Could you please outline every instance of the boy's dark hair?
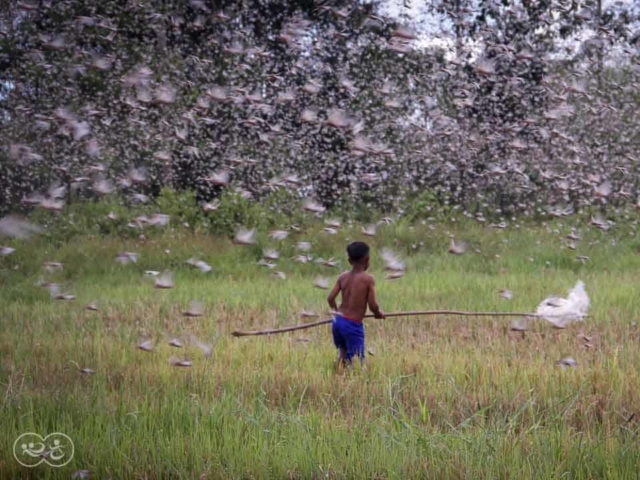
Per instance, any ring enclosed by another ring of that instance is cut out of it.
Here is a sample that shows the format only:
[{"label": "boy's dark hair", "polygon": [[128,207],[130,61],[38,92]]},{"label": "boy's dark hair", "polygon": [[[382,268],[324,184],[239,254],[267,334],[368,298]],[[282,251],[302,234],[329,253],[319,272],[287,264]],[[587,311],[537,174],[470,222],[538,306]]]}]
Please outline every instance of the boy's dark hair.
[{"label": "boy's dark hair", "polygon": [[351,243],[347,246],[347,251],[350,261],[356,262],[361,260],[369,255],[369,246],[365,243],[360,241],[356,241]]}]

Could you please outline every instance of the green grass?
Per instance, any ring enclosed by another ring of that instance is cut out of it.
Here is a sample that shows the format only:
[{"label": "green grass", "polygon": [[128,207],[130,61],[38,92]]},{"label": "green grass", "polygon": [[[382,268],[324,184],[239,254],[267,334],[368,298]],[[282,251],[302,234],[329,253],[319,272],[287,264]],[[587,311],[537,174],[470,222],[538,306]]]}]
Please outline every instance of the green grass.
[{"label": "green grass", "polygon": [[[334,236],[319,234],[320,224],[277,245],[262,233],[257,247],[235,247],[226,239],[174,231],[139,240],[83,236],[62,245],[45,238],[13,243],[17,253],[0,259],[0,383],[0,478],[69,478],[75,470],[90,469],[96,478],[371,478],[637,478],[640,471],[640,386],[637,314],[640,309],[640,244],[624,225],[606,233],[584,227],[577,252],[561,247],[569,227],[558,224],[500,231],[476,226],[387,226],[371,241],[379,301],[385,311],[428,309],[531,311],[550,293],[563,294],[581,278],[592,300],[589,321],[559,332],[543,322],[535,322],[525,336],[509,330],[509,319],[439,317],[372,320],[367,323],[367,342],[375,354],[342,376],[333,373],[334,352],[329,326],[272,337],[232,338],[231,330],[294,324],[301,308],[326,312],[325,292],[312,287],[316,275],[336,277],[338,270],[292,262],[295,240],[312,239],[316,256],[342,258],[347,240],[359,237],[355,225]],[[75,441],[75,457],[66,468],[20,468],[11,454],[13,441],[26,430],[41,433],[64,432]],[[376,251],[385,245],[406,256],[408,270],[404,279],[386,281]],[[276,268],[288,274],[280,281],[255,264],[264,245],[278,246],[283,258]],[[186,342],[182,352],[167,345],[170,337],[192,335],[209,342],[220,336],[210,359]],[[40,279],[56,280],[77,296],[74,302],[51,301],[46,290],[34,284]],[[173,270],[176,287],[157,291],[143,275],[145,269]],[[459,258],[446,254],[449,232],[470,241],[472,249]],[[206,316],[189,320],[180,314],[193,298],[206,305]],[[140,263],[123,267],[113,260],[123,250],[140,252]],[[206,275],[183,263],[193,255],[208,261],[215,269]],[[48,260],[65,262],[63,271],[46,275],[40,264]],[[143,336],[152,336],[157,349],[151,354],[135,348]],[[175,368],[168,363],[172,355],[191,357],[192,368]],[[569,354],[577,360],[578,368],[561,370],[554,362]],[[93,376],[80,374],[72,362],[97,370]],[[499,288],[515,292],[511,302],[498,297]],[[99,313],[83,309],[88,301],[98,301]],[[591,335],[593,348],[586,349],[580,334]],[[577,254],[591,257],[585,265],[574,258]]]}]

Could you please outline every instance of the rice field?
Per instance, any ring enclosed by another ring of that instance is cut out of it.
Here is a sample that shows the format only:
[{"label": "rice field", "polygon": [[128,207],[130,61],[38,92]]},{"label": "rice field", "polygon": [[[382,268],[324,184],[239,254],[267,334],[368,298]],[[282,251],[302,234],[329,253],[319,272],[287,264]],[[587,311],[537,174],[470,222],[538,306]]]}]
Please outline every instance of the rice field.
[{"label": "rice field", "polygon": [[[559,224],[500,230],[473,225],[427,226],[390,225],[370,240],[379,301],[385,312],[425,309],[451,309],[475,311],[533,311],[548,294],[564,294],[582,279],[592,302],[587,321],[558,331],[542,320],[530,322],[528,332],[512,332],[508,318],[416,317],[366,321],[368,358],[342,375],[333,372],[334,350],[329,326],[269,337],[233,338],[232,330],[296,324],[301,309],[327,314],[326,291],[312,287],[317,276],[334,278],[342,270],[292,261],[297,240],[310,240],[316,257],[337,258],[346,269],[345,245],[359,236],[359,227],[345,227],[336,235],[322,234],[320,224],[279,243],[260,231],[257,246],[234,246],[228,238],[171,230],[138,240],[84,235],[64,243],[45,238],[9,242],[17,251],[0,259],[0,296],[2,331],[0,338],[0,478],[102,478],[251,479],[450,478],[633,479],[640,473],[640,361],[637,287],[640,283],[640,243],[623,224],[607,233],[583,225],[576,251],[568,248],[564,239],[570,227]],[[12,457],[13,442],[24,432],[65,433],[74,441],[74,457],[65,467],[23,467]],[[407,261],[406,276],[386,281],[378,253],[383,246],[393,249]],[[256,265],[265,246],[277,248],[281,255],[277,267],[287,278],[272,277],[273,270]],[[174,289],[156,289],[146,270],[173,272]],[[470,249],[462,257],[447,254],[448,233],[469,241]],[[52,300],[39,281],[58,282],[75,300]],[[192,318],[182,315],[193,299],[203,303],[204,316]],[[138,262],[122,266],[114,260],[123,251],[139,253]],[[185,263],[193,256],[209,263],[213,269],[206,274]],[[555,363],[568,355],[577,361],[576,368],[562,368]],[[65,267],[46,273],[41,266],[46,261],[62,262]],[[213,346],[212,354],[206,357],[194,339]],[[171,365],[176,359],[192,361],[190,368]],[[514,292],[511,301],[498,295],[501,288]],[[169,346],[171,338],[180,338],[183,348]],[[136,348],[146,338],[153,351]],[[94,301],[98,311],[84,308]]]}]

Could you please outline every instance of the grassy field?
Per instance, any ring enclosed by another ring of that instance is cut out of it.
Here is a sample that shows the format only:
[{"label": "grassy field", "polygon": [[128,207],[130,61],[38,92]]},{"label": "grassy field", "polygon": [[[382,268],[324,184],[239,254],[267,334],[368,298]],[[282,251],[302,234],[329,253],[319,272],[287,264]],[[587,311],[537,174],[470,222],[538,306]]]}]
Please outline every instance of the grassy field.
[{"label": "grassy field", "polygon": [[[45,238],[10,242],[17,252],[0,259],[0,385],[0,478],[70,478],[76,470],[90,470],[95,478],[487,478],[630,478],[638,478],[640,470],[640,359],[638,315],[640,308],[640,243],[625,224],[605,233],[583,225],[577,251],[563,247],[568,224],[498,230],[477,226],[386,226],[371,241],[380,304],[385,311],[446,308],[464,310],[531,311],[549,294],[564,294],[582,279],[592,300],[589,320],[558,331],[544,321],[533,322],[525,335],[510,331],[510,319],[441,317],[374,320],[367,322],[367,343],[374,355],[342,376],[333,372],[334,351],[329,326],[271,337],[232,338],[231,330],[295,324],[302,308],[326,312],[326,292],[312,287],[316,275],[334,277],[339,270],[293,262],[295,240],[312,240],[314,255],[343,259],[346,241],[360,237],[358,227],[343,228],[338,235],[321,234],[322,224],[277,244],[262,233],[257,246],[234,247],[228,239],[174,231],[135,240],[83,236],[61,245]],[[26,431],[42,433],[64,432],[75,441],[75,456],[70,464],[58,470],[44,465],[31,469],[20,467],[11,454],[14,440]],[[388,246],[407,258],[407,276],[393,281],[385,281],[378,250]],[[288,275],[283,281],[255,263],[266,245],[278,247],[282,255],[277,268]],[[77,297],[73,302],[51,300],[46,289],[34,285],[41,279],[58,282]],[[172,270],[176,288],[158,291],[144,270]],[[461,257],[447,254],[448,234],[470,241],[471,249]],[[193,298],[204,303],[206,312],[202,318],[185,318],[181,313]],[[208,359],[188,340],[191,336],[217,344]],[[120,265],[114,259],[121,250],[140,253],[138,264]],[[214,270],[205,274],[184,263],[194,255],[210,263]],[[48,275],[42,268],[42,261],[64,261],[63,269]],[[192,368],[176,368],[168,362],[172,356],[191,358]],[[562,369],[554,363],[567,355],[576,359],[578,367]],[[153,338],[153,353],[135,348],[142,337]],[[182,352],[167,344],[173,335],[185,340]],[[499,289],[513,290],[513,300],[501,299]],[[97,301],[99,312],[84,310],[89,301]],[[81,374],[76,366],[96,370],[92,375]],[[590,256],[587,262],[576,260],[576,255]],[[589,349],[581,335],[591,336]]]}]

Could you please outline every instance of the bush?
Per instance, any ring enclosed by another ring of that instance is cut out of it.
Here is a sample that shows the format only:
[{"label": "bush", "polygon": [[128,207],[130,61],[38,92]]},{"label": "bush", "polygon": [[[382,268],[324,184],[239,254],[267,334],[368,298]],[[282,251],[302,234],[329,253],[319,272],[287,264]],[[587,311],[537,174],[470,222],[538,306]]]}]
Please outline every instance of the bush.
[{"label": "bush", "polygon": [[220,203],[218,209],[212,212],[206,212],[208,229],[213,233],[226,234],[233,234],[239,226],[245,226],[249,228],[256,227],[267,220],[269,216],[267,211],[261,204],[249,199],[244,198],[236,192],[226,192],[218,198]]},{"label": "bush", "polygon": [[165,214],[170,216],[170,224],[176,227],[183,226],[194,229],[199,225],[202,224],[205,219],[203,210],[198,205],[196,199],[196,193],[191,190],[179,191],[166,187],[164,187],[155,201],[157,213]]},{"label": "bush", "polygon": [[406,203],[406,207],[403,215],[410,221],[414,221],[431,217],[438,220],[446,219],[451,213],[451,208],[446,205],[442,205],[437,195],[433,192],[427,191],[407,198]]},{"label": "bush", "polygon": [[[43,227],[50,238],[57,242],[65,242],[76,236],[89,235],[136,237],[143,233],[147,238],[168,228],[138,225],[134,218],[141,215],[165,214],[169,216],[169,228],[181,229],[188,228],[194,231],[202,231],[214,234],[233,235],[239,227],[264,229],[285,228],[294,225],[304,228],[315,222],[321,221],[315,215],[302,211],[301,200],[293,191],[283,189],[272,192],[258,201],[244,198],[235,191],[226,191],[218,198],[219,206],[215,211],[207,212],[198,204],[195,191],[180,191],[169,188],[163,188],[157,198],[146,204],[133,204],[125,197],[118,195],[110,195],[104,198],[77,200],[71,203],[67,203],[63,212],[53,212],[37,208],[30,213],[31,221]],[[363,205],[351,204],[350,206],[326,212],[321,218],[338,217],[345,220],[349,219],[364,224],[380,218],[378,212]],[[423,203],[416,203],[416,208],[423,208]],[[112,212],[117,218],[108,218]]]},{"label": "bush", "polygon": [[[129,207],[123,204],[120,197],[114,196],[108,198],[91,201],[80,201],[66,205],[64,212],[52,212],[41,209],[34,210],[30,215],[31,221],[45,228],[46,232],[53,240],[66,241],[77,235],[84,235],[88,234],[103,235],[136,236],[141,232],[128,226],[131,218],[141,214],[145,213],[146,207]],[[111,213],[117,215],[115,220],[108,218]]]}]

